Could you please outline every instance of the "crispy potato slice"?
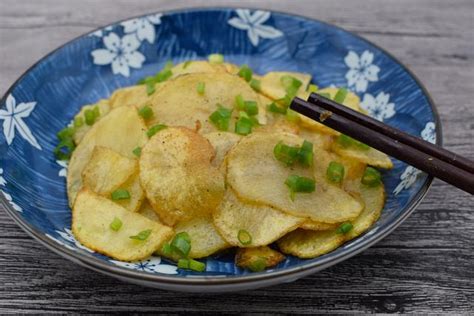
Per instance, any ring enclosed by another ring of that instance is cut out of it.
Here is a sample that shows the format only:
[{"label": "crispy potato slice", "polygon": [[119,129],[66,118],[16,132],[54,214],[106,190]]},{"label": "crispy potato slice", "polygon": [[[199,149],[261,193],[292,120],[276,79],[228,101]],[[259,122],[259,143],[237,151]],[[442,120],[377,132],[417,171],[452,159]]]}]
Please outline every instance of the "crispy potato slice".
[{"label": "crispy potato slice", "polygon": [[336,229],[339,225],[339,223],[330,224],[326,223],[308,220],[307,220],[301,224],[300,227],[301,228],[307,230],[323,231],[328,230]]},{"label": "crispy potato slice", "polygon": [[313,143],[314,148],[323,149],[326,151],[329,151],[331,147],[332,141],[333,141],[331,136],[327,134],[320,132],[311,130],[304,128],[300,128],[298,133],[298,136],[304,139]]},{"label": "crispy potato slice", "polygon": [[[152,95],[152,106],[155,116],[148,123],[151,125],[158,123],[162,123],[170,126],[183,126],[191,129],[195,129],[196,125],[200,126],[199,133],[205,134],[217,130],[213,124],[209,121],[209,116],[218,109],[217,104],[220,104],[225,107],[231,109],[234,107],[235,97],[240,94],[246,100],[252,100],[257,102],[259,106],[259,111],[257,118],[261,124],[265,124],[266,118],[265,114],[266,110],[259,102],[257,93],[250,87],[246,81],[239,77],[223,72],[225,73],[198,73],[182,75],[175,78],[164,83],[160,90],[156,92]],[[205,91],[204,95],[198,94],[196,87],[198,83],[205,83]],[[238,116],[238,111],[233,111],[233,118],[229,125],[229,130],[233,130],[235,121]]]},{"label": "crispy potato slice", "polygon": [[207,61],[203,60],[195,60],[190,62],[183,62],[178,64],[171,68],[172,77],[176,77],[180,75],[195,73],[223,73],[227,72],[226,67],[222,64],[212,64]]},{"label": "crispy potato slice", "polygon": [[112,192],[117,189],[129,179],[138,169],[137,161],[134,159],[126,157],[106,147],[97,146],[93,149],[91,157],[84,169],[82,175],[82,179],[85,186],[100,195],[109,197]]},{"label": "crispy potato slice", "polygon": [[289,188],[284,184],[288,176],[295,174],[301,176],[310,177],[327,172],[326,170],[312,171],[321,167],[318,161],[319,157],[315,154],[314,168],[303,168],[298,163],[290,168],[275,159],[273,153],[275,145],[281,141],[286,144],[294,146],[301,145],[303,139],[288,133],[255,133],[242,139],[238,144],[234,146],[228,154],[227,182],[235,191],[238,197],[244,201],[268,205],[292,215],[303,217],[309,217],[313,220],[328,223],[336,223],[356,218],[362,210],[362,205],[343,190],[327,182],[326,177],[320,176],[315,176],[316,186],[315,192],[309,193],[297,193],[293,202],[290,198]]},{"label": "crispy potato slice", "polygon": [[152,137],[147,144],[143,147],[139,161],[140,180],[149,201],[164,223],[171,226],[180,221],[188,220],[196,216],[202,216],[211,212],[217,207],[223,197],[224,189],[224,182],[223,175],[216,167],[212,166],[211,161],[215,154],[214,150],[208,140],[188,128],[170,128],[161,131]]},{"label": "crispy potato slice", "polygon": [[261,93],[274,100],[281,99],[287,94],[286,90],[281,81],[282,76],[290,76],[299,80],[303,83],[297,91],[305,91],[308,85],[311,80],[311,75],[303,73],[293,72],[269,72],[260,78],[261,84]]},{"label": "crispy potato slice", "polygon": [[240,68],[238,65],[231,63],[226,62],[222,64],[225,68],[228,73],[236,75],[239,72]]},{"label": "crispy potato slice", "polygon": [[[221,204],[213,214],[214,224],[220,233],[228,243],[234,246],[245,247],[253,247],[267,245],[271,243],[290,231],[298,227],[305,219],[287,214],[268,206],[255,204],[245,203],[239,200],[233,191],[228,188]],[[238,236],[240,230],[246,230],[250,235],[253,241],[248,245],[243,245],[239,240]]]},{"label": "crispy potato slice", "polygon": [[120,188],[125,189],[130,193],[130,199],[118,200],[114,202],[119,204],[123,207],[132,212],[138,212],[142,203],[145,199],[145,195],[140,183],[139,176],[137,172],[127,180],[127,182],[121,185]]},{"label": "crispy potato slice", "polygon": [[353,180],[345,183],[345,188],[355,194],[359,194],[365,205],[364,209],[360,215],[356,219],[352,221],[353,229],[346,234],[337,233],[337,229],[322,231],[314,231],[299,229],[291,232],[278,241],[278,246],[283,253],[294,255],[303,258],[313,258],[327,253],[335,249],[345,242],[358,236],[363,233],[373,225],[380,216],[384,204],[385,198],[384,190],[383,186],[372,188],[362,185],[359,180]]},{"label": "crispy potato slice", "polygon": [[[111,108],[114,108],[122,106],[134,106],[139,108],[149,102],[149,97],[147,93],[146,85],[134,85],[136,86],[131,86],[123,88],[117,90],[111,95],[109,103]],[[155,89],[158,89],[159,85],[158,83],[155,87]]]},{"label": "crispy potato slice", "polygon": [[75,115],[74,119],[79,118],[83,119],[83,125],[75,128],[75,133],[74,131],[73,139],[76,145],[78,145],[87,132],[91,129],[92,126],[86,124],[84,115],[86,110],[93,109],[96,105],[99,109],[100,115],[97,119],[96,117],[96,122],[110,112],[110,107],[109,100],[103,99],[94,104],[83,106],[79,112]]},{"label": "crispy potato slice", "polygon": [[333,142],[331,148],[334,152],[347,159],[353,160],[373,166],[386,169],[393,169],[393,163],[388,155],[373,148],[371,148],[364,150],[354,147],[344,147],[337,143],[338,142]]},{"label": "crispy potato slice", "polygon": [[227,153],[227,152],[243,137],[237,134],[228,132],[213,132],[202,135],[208,140],[215,150],[216,154],[213,160],[212,159],[212,164],[217,167],[221,166]]},{"label": "crispy potato slice", "polygon": [[283,254],[266,246],[261,247],[250,248],[239,248],[236,254],[235,261],[236,265],[242,268],[249,269],[256,272],[263,269],[275,266],[286,258]]},{"label": "crispy potato slice", "polygon": [[150,204],[147,200],[146,198],[145,198],[142,203],[139,210],[138,209],[138,213],[146,217],[151,220],[155,221],[159,223],[162,223],[158,215]]},{"label": "crispy potato slice", "polygon": [[119,107],[114,109],[99,121],[94,124],[84,137],[80,144],[76,148],[73,153],[68,168],[67,185],[69,202],[72,207],[77,192],[82,186],[82,180],[81,175],[92,154],[94,147],[99,146],[107,147],[126,157],[133,158],[134,156],[132,151],[138,146],[142,146],[147,140],[145,123],[138,114],[136,108],[132,107]]},{"label": "crispy potato slice", "polygon": [[[170,228],[150,220],[139,214],[128,211],[119,205],[86,189],[82,189],[78,194],[73,207],[72,230],[74,235],[83,245],[103,254],[118,260],[127,261],[139,260],[148,257],[173,235],[173,230]],[[150,234],[146,240],[137,240],[129,238],[145,230],[151,230]],[[122,226],[119,230],[115,231],[110,228],[110,225],[116,217],[122,222]]]}]

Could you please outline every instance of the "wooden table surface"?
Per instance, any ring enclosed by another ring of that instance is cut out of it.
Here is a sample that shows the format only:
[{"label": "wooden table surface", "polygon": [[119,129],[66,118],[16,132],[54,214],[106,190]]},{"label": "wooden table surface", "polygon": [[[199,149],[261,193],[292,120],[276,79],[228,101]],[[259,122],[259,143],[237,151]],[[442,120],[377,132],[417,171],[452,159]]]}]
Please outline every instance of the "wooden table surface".
[{"label": "wooden table surface", "polygon": [[[396,312],[472,314],[474,310],[474,198],[440,181],[435,181],[432,188],[418,208],[394,233],[373,247],[346,261],[321,272],[295,282],[247,292],[220,295],[184,294],[151,289],[128,284],[83,268],[56,255],[33,240],[12,221],[4,211],[0,210],[0,314],[11,312],[160,312],[225,312],[292,313]],[[45,54],[67,41],[95,28],[127,17],[156,11],[194,6],[224,5],[258,7],[300,14],[336,24],[365,37],[389,51],[413,70],[431,94],[441,116],[445,147],[473,159],[474,153],[474,1],[411,0],[251,1],[221,1],[91,0],[71,1],[49,0],[0,0],[0,96],[31,65]]]}]

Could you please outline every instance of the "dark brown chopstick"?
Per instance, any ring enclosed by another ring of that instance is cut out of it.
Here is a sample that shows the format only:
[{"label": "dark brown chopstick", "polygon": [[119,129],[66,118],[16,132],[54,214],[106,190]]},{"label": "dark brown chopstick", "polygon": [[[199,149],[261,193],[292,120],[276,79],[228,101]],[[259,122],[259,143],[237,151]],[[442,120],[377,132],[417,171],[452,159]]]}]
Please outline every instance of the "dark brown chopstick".
[{"label": "dark brown chopstick", "polygon": [[[334,112],[342,113],[339,110],[331,111],[333,102],[329,102],[326,98],[319,99],[318,104],[314,104],[303,100],[299,98],[294,98],[290,106],[290,108],[312,119],[351,137],[387,154],[409,164],[465,191],[474,194],[474,174],[468,170],[459,167],[443,160],[434,155],[425,152],[419,148],[402,142],[395,137],[391,137],[385,134],[361,124],[356,121]],[[324,108],[319,105],[323,102],[326,104]],[[397,130],[397,135],[404,133]]]},{"label": "dark brown chopstick", "polygon": [[372,130],[377,131],[383,134],[415,148],[426,153],[472,173],[474,173],[474,162],[447,150],[439,146],[436,146],[415,136],[405,133],[399,130],[370,117],[349,108],[317,94],[312,93],[308,99],[308,102],[318,105],[323,108],[332,112],[343,116],[351,120],[367,127]]}]

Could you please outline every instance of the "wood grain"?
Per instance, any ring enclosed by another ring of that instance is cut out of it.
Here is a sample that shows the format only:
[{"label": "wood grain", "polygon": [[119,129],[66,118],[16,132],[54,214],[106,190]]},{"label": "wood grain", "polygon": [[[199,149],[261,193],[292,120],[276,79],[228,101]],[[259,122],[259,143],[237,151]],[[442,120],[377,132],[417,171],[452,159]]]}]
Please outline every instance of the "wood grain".
[{"label": "wood grain", "polygon": [[[254,291],[222,295],[180,294],[130,285],[82,268],[52,253],[27,236],[4,212],[0,210],[0,313],[134,312],[138,313],[177,312],[252,313],[357,313],[381,312],[473,314],[474,310],[474,211],[474,198],[440,181],[435,181],[433,187],[413,215],[386,239],[356,257],[316,274],[295,282]],[[474,46],[474,2],[470,0],[443,1],[439,0],[403,0],[259,1],[177,0],[173,1],[91,0],[71,1],[49,0],[0,0],[0,95],[28,68],[45,54],[69,40],[102,25],[131,16],[156,11],[194,6],[242,6],[268,8],[305,15],[336,24],[361,35],[386,49],[411,68],[428,89],[438,107],[442,122],[445,145],[448,149],[474,159]]]}]

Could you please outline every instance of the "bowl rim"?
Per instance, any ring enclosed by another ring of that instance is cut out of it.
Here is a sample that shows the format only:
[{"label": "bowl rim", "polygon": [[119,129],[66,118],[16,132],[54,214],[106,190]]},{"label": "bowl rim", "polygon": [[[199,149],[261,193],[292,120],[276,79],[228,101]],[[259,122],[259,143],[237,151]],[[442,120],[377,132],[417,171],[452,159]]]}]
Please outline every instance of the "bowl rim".
[{"label": "bowl rim", "polygon": [[[264,281],[271,279],[279,280],[286,276],[307,275],[326,268],[352,257],[383,239],[402,223],[416,208],[428,192],[434,178],[429,174],[403,213],[385,228],[376,232],[365,240],[356,244],[347,251],[332,257],[324,258],[318,262],[310,262],[274,271],[266,271],[242,275],[211,276],[207,275],[200,277],[196,275],[189,277],[150,273],[107,264],[101,259],[69,249],[52,240],[24,219],[12,207],[3,194],[0,194],[0,201],[7,213],[27,234],[35,239],[44,246],[61,256],[82,266],[107,275],[130,280],[169,285],[206,286],[228,285]],[[125,18],[99,27],[75,37],[56,48],[39,59],[25,71],[20,76],[7,90],[1,99],[0,103],[5,103],[7,97],[17,85],[21,81],[37,66],[43,61],[63,48],[93,32],[100,30],[108,26],[115,25],[128,20],[155,14],[171,14],[191,12],[221,11],[241,9],[254,10],[262,10],[277,14],[316,22],[347,33],[375,47],[393,60],[405,71],[410,75],[425,96],[432,111],[436,128],[436,144],[441,146],[443,142],[441,121],[435,103],[425,87],[413,72],[397,58],[383,48],[369,40],[353,32],[334,24],[310,17],[298,14],[258,7],[226,6],[198,6],[194,7],[156,11]]]}]

